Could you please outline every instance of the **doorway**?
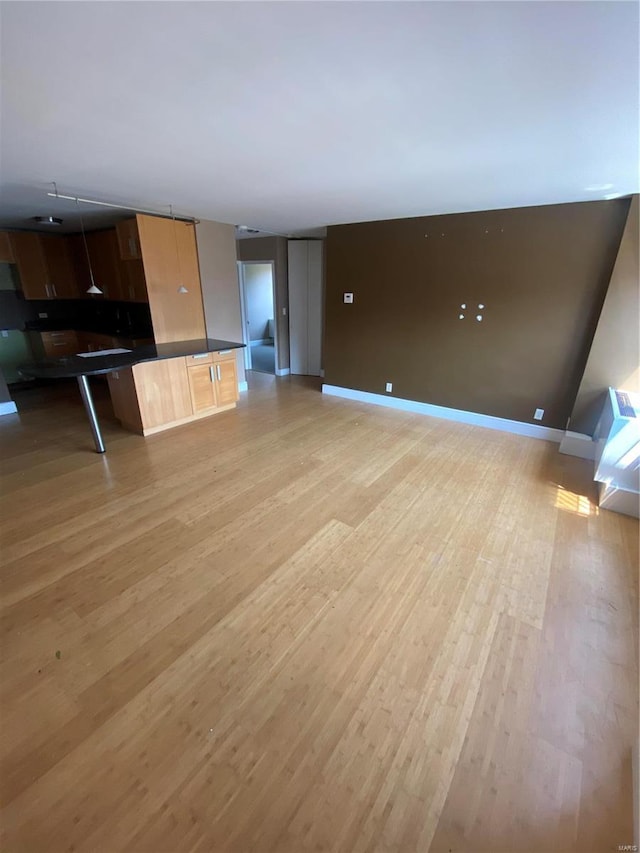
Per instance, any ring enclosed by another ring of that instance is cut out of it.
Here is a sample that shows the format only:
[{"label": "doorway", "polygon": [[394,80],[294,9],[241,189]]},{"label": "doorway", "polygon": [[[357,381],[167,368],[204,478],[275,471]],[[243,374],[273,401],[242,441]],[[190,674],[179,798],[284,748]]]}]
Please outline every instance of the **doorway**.
[{"label": "doorway", "polygon": [[275,375],[278,362],[275,304],[275,274],[273,261],[238,261],[238,268],[242,310],[245,369]]}]

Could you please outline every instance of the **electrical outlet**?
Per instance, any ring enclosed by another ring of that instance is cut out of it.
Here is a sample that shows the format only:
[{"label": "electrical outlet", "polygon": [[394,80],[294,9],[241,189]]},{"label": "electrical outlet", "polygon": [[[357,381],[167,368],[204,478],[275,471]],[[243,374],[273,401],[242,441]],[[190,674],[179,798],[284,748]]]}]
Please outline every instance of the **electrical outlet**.
[{"label": "electrical outlet", "polygon": [[44,312],[39,312],[38,315],[39,319],[47,319],[48,317],[48,313]]},{"label": "electrical outlet", "polygon": [[2,330],[0,333],[3,338],[8,338],[9,336],[9,332],[6,330]]},{"label": "electrical outlet", "polygon": [[386,384],[385,391],[388,393],[392,392],[393,385],[391,382],[387,382]]},{"label": "electrical outlet", "polygon": [[349,292],[345,292],[343,295],[343,300],[345,304],[352,304],[354,301],[354,294]]},{"label": "electrical outlet", "polygon": [[544,415],[544,409],[540,408],[536,408],[534,415],[534,419],[537,420],[542,420]]}]

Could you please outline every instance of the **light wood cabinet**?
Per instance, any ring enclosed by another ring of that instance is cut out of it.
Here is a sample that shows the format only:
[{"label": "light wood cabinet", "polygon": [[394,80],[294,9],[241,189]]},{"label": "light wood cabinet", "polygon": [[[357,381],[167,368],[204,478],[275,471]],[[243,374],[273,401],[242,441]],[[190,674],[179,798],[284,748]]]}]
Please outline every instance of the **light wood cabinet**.
[{"label": "light wood cabinet", "polygon": [[14,255],[10,240],[10,233],[5,231],[0,231],[0,262],[5,263],[14,263]]},{"label": "light wood cabinet", "polygon": [[236,403],[239,397],[238,389],[236,360],[235,351],[223,351],[209,354],[209,359],[205,362],[206,356],[190,356],[186,359],[192,403],[194,413],[214,408],[225,408]]},{"label": "light wood cabinet", "polygon": [[51,236],[26,232],[11,232],[10,242],[15,262],[17,266],[23,294],[26,300],[75,298],[79,296],[77,279],[74,267],[68,238]]},{"label": "light wood cabinet", "polygon": [[149,303],[155,339],[158,343],[205,338],[206,332],[195,230],[193,223],[154,216],[139,214],[134,218],[118,223],[115,230],[120,264],[121,284],[121,299]]},{"label": "light wood cabinet", "polygon": [[194,413],[217,407],[215,368],[213,363],[196,365],[190,365],[187,370],[192,407]]},{"label": "light wood cabinet", "polygon": [[108,380],[115,414],[125,428],[147,435],[234,407],[238,398],[238,390],[235,351],[207,354],[200,360],[196,355],[143,363],[108,375]]},{"label": "light wood cabinet", "polygon": [[238,389],[237,372],[235,354],[231,353],[232,358],[222,358],[214,362],[214,366],[216,373],[216,384],[217,406],[221,407],[233,404],[238,400]]},{"label": "light wood cabinet", "polygon": [[137,215],[137,220],[144,271],[155,338],[159,343],[183,340],[192,340],[206,337],[204,314],[194,224],[145,215]]}]

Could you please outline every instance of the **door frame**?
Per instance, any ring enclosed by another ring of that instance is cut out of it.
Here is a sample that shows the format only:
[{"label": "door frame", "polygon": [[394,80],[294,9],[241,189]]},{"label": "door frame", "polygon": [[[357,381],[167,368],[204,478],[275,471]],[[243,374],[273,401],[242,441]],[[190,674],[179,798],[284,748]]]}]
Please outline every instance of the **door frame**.
[{"label": "door frame", "polygon": [[278,306],[277,299],[275,269],[275,260],[238,260],[237,262],[240,297],[241,316],[244,348],[245,370],[252,370],[252,364],[250,338],[248,327],[248,316],[246,290],[244,271],[245,265],[269,265],[271,269],[272,293],[274,332],[274,375],[278,376],[279,356]]}]

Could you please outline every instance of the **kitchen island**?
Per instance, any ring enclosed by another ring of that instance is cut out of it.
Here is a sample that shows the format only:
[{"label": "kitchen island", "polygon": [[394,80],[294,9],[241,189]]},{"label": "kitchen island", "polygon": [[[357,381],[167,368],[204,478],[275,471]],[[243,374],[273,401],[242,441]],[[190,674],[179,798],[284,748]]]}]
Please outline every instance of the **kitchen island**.
[{"label": "kitchen island", "polygon": [[21,365],[18,372],[25,377],[48,379],[76,378],[91,427],[96,451],[103,454],[105,448],[91,393],[88,376],[107,375],[115,414],[125,428],[143,435],[147,435],[235,407],[238,391],[235,350],[242,348],[245,344],[209,338],[202,339],[149,344],[130,349],[76,354],[54,359],[46,359]]}]

